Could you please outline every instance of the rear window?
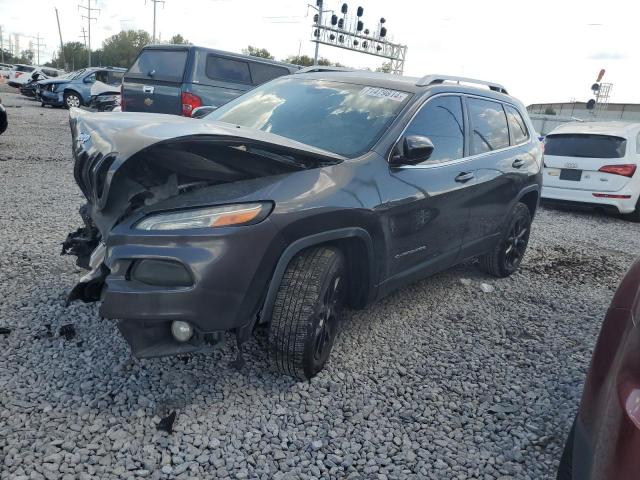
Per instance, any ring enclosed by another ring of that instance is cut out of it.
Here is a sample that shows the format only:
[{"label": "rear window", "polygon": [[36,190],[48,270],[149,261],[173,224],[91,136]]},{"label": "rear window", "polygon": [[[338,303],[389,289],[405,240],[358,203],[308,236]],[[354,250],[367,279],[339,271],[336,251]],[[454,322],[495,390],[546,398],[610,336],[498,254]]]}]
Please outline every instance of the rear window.
[{"label": "rear window", "polygon": [[151,79],[173,82],[181,82],[182,80],[188,53],[186,50],[169,50],[147,49],[142,51],[127,73],[127,77]]},{"label": "rear window", "polygon": [[518,110],[510,106],[506,105],[505,108],[507,114],[507,118],[512,139],[512,145],[518,145],[525,142],[529,137],[528,131],[524,121]]},{"label": "rear window", "polygon": [[508,147],[510,143],[506,117],[501,103],[473,98],[468,99],[469,114],[471,118],[472,129],[471,154],[475,155],[503,148]]},{"label": "rear window", "polygon": [[251,77],[248,63],[244,61],[219,57],[212,55],[208,55],[207,57],[205,73],[211,79],[224,81],[227,82],[251,84]]},{"label": "rear window", "polygon": [[545,155],[590,158],[620,158],[624,157],[626,149],[626,140],[620,137],[604,135],[586,134],[556,134],[546,136],[545,143]]},{"label": "rear window", "polygon": [[31,72],[36,69],[34,68],[36,67],[26,66],[17,66],[16,69],[16,71],[25,72]]},{"label": "rear window", "polygon": [[264,83],[273,79],[290,73],[288,69],[279,66],[257,63],[251,63],[250,66],[251,75],[253,84],[258,85]]}]

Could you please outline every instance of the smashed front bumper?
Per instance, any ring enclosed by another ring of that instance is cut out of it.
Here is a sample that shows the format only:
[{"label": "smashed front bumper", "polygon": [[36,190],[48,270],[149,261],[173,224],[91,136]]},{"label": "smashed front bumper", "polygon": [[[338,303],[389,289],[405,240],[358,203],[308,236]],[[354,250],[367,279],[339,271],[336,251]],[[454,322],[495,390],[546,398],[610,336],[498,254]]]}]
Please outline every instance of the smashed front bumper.
[{"label": "smashed front bumper", "polygon": [[[100,317],[117,320],[119,329],[137,358],[144,358],[194,352],[220,343],[226,331],[245,336],[252,331],[258,316],[271,275],[284,244],[273,225],[267,220],[252,226],[223,228],[201,232],[192,229],[187,233],[136,230],[127,225],[119,225],[114,228],[106,243],[100,243],[91,256],[89,263],[90,272],[70,291],[69,300],[100,301]],[[171,335],[171,323],[176,320],[187,322],[193,327],[194,335],[188,342],[180,343]]]},{"label": "smashed front bumper", "polygon": [[54,106],[64,106],[64,96],[63,92],[55,92],[47,90],[41,89],[40,94],[40,99],[43,104]]}]

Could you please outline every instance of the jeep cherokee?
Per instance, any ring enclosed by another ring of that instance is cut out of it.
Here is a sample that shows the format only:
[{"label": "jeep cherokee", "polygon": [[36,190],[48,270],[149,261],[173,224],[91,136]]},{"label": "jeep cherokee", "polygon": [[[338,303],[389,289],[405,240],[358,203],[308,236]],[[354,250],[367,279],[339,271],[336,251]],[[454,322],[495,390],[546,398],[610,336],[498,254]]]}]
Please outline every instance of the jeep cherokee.
[{"label": "jeep cherokee", "polygon": [[74,176],[88,202],[80,210],[84,225],[65,240],[62,253],[77,255],[77,264],[90,270],[71,291],[67,300],[101,301],[100,316],[116,320],[120,331],[138,358],[194,352],[222,343],[226,332],[234,333],[241,362],[242,346],[258,325],[269,325],[268,342],[273,363],[282,373],[309,379],[322,369],[332,349],[343,307],[360,308],[404,285],[474,257],[488,274],[504,277],[516,271],[524,255],[541,188],[542,149],[523,105],[495,83],[438,75],[413,78],[367,72],[310,68],[263,84],[199,119],[140,113],[91,114],[74,108],[70,113],[75,161]]}]

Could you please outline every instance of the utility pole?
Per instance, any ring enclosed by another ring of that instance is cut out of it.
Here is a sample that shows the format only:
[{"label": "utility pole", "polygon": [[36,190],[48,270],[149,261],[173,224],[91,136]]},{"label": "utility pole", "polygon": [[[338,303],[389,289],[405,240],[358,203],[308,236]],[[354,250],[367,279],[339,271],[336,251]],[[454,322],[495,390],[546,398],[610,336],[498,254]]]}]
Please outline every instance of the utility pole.
[{"label": "utility pole", "polygon": [[[332,10],[323,10],[323,0],[316,0],[316,6],[307,5],[318,12],[315,16],[314,14],[316,28],[313,35],[316,35],[316,39],[318,39],[320,33],[319,28],[322,24],[323,17],[323,13],[332,12]],[[314,59],[314,65],[318,65],[319,49],[319,43],[320,42],[316,41]]]},{"label": "utility pole", "polygon": [[64,56],[64,47],[61,32],[58,10],[59,9],[55,8],[57,23],[59,34],[60,43],[60,47],[59,64],[61,60],[62,67],[67,71],[67,67]]},{"label": "utility pole", "polygon": [[157,5],[158,3],[162,3],[164,8],[165,1],[163,0],[150,0],[153,4],[153,26],[152,43],[156,43],[156,11]]},{"label": "utility pole", "polygon": [[4,48],[3,37],[2,26],[0,26],[0,50],[1,62],[4,63]]},{"label": "utility pole", "polygon": [[83,26],[81,30],[82,34],[80,35],[83,39],[83,40],[85,48],[87,47],[87,39],[86,30]]},{"label": "utility pole", "polygon": [[39,36],[39,32],[36,37],[30,37],[36,39],[36,60],[37,58],[36,64],[40,66],[40,53],[43,47],[47,46],[45,45],[47,44],[42,44],[41,41],[43,38]]},{"label": "utility pole", "polygon": [[94,8],[91,7],[91,0],[87,0],[87,6],[79,5],[78,6],[79,9],[83,9],[86,11],[86,15],[82,15],[81,18],[86,19],[88,23],[88,34],[87,32],[88,40],[87,48],[88,50],[88,67],[91,67],[91,20],[97,20],[97,17],[92,17],[92,12],[100,12],[100,9]]}]

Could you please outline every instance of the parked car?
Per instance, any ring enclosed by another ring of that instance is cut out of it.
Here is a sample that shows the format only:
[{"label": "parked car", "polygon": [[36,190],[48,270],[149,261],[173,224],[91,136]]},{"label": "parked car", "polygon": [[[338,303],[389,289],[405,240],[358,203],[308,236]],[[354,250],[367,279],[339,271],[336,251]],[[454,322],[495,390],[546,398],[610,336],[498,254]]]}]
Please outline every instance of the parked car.
[{"label": "parked car", "polygon": [[103,112],[108,111],[112,111],[120,105],[120,85],[110,85],[97,80],[91,87],[91,99],[89,104],[89,108],[95,110]]},{"label": "parked car", "polygon": [[13,67],[14,66],[10,64],[0,63],[0,79],[4,78],[8,80],[10,72]]},{"label": "parked car", "polygon": [[39,96],[41,100],[42,106],[48,105],[59,107],[63,106],[67,108],[78,107],[89,104],[91,99],[91,87],[97,80],[107,84],[120,85],[125,69],[114,67],[93,67],[79,70],[68,76],[61,78],[40,82],[40,89]]},{"label": "parked car", "polygon": [[640,472],[640,366],[640,327],[638,323],[640,316],[640,259],[634,263],[621,282],[606,314],[595,348],[585,384],[580,406],[567,440],[558,471],[558,480],[638,480]]},{"label": "parked car", "polygon": [[21,94],[30,98],[35,98],[36,96],[38,86],[38,82],[49,78],[43,73],[38,71],[34,71],[31,75],[27,83],[21,85],[20,90]]},{"label": "parked car", "polygon": [[9,77],[8,84],[16,88],[19,88],[23,85],[29,82],[35,72],[36,73],[42,74],[48,78],[54,78],[65,74],[65,72],[61,70],[49,67],[44,67],[20,64],[16,64],[10,72]]},{"label": "parked car", "polygon": [[153,45],[144,47],[124,77],[122,101],[122,111],[162,113],[190,116],[193,109],[205,105],[218,107],[256,86],[283,75],[287,75],[298,70],[299,66],[256,57],[186,45]]},{"label": "parked car", "polygon": [[640,222],[640,173],[638,167],[640,160],[640,123],[614,122],[572,122],[559,126],[545,137],[544,185],[541,197],[549,202],[560,203],[580,207],[599,208],[615,214],[623,214],[625,219]]},{"label": "parked car", "polygon": [[36,67],[31,65],[15,64],[9,72],[8,81],[7,83],[12,87],[19,88],[21,84],[26,82],[31,74],[35,69]]},{"label": "parked car", "polygon": [[8,118],[6,110],[2,103],[1,98],[0,100],[0,134],[4,133],[8,127]]},{"label": "parked car", "polygon": [[[101,301],[100,316],[114,319],[137,357],[149,357],[197,351],[219,343],[227,332],[233,332],[242,346],[257,324],[268,324],[271,355],[280,372],[307,379],[319,372],[330,354],[343,306],[362,307],[398,288],[477,256],[484,271],[501,278],[516,272],[525,253],[542,183],[542,150],[524,106],[497,84],[455,77],[427,76],[420,79],[368,72],[309,69],[302,73],[278,78],[240,96],[201,119],[165,115],[70,112],[75,161],[74,177],[88,201],[81,210],[84,226],[67,237],[62,252],[78,256],[77,264],[91,270],[71,291],[67,300]],[[458,81],[475,82],[477,87],[456,85]]]}]

